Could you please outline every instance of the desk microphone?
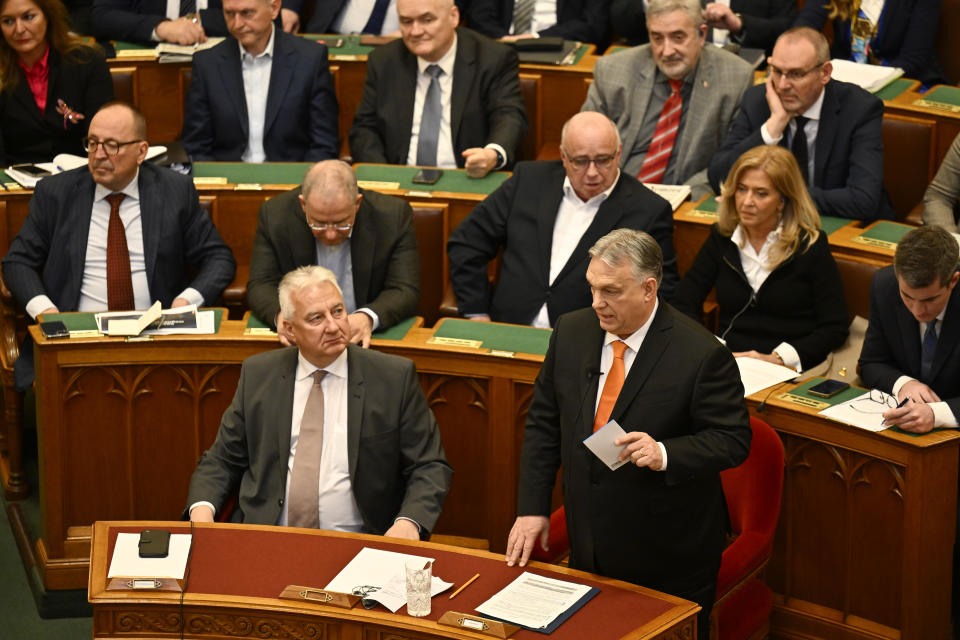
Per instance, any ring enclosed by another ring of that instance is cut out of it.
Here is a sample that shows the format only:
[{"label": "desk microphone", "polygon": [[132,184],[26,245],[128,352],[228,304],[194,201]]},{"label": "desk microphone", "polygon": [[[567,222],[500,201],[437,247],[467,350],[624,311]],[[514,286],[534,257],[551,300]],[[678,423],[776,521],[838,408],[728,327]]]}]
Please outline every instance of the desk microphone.
[{"label": "desk microphone", "polygon": [[757,296],[756,292],[751,290],[751,294],[745,305],[734,315],[723,334],[719,338],[726,344],[726,337],[730,331],[735,321],[751,306],[755,305],[757,302]]}]

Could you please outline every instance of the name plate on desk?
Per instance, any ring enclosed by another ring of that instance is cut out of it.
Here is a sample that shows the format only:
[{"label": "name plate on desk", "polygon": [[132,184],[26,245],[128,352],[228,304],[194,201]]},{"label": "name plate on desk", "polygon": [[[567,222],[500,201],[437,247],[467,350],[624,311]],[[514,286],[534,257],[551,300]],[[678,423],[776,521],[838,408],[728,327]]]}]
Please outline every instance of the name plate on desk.
[{"label": "name plate on desk", "polygon": [[224,185],[228,183],[227,177],[198,177],[194,176],[193,181],[195,186],[213,186]]},{"label": "name plate on desk", "polygon": [[438,624],[473,631],[481,634],[499,638],[508,638],[520,628],[519,626],[474,615],[451,611],[447,611],[438,621]]},{"label": "name plate on desk", "polygon": [[814,409],[819,411],[830,407],[831,403],[825,402],[811,398],[799,395],[790,392],[786,392],[775,396],[780,400],[796,405]]},{"label": "name plate on desk", "polygon": [[240,183],[235,185],[234,190],[237,191],[262,191],[263,189],[262,185],[258,183]]},{"label": "name plate on desk", "polygon": [[427,344],[432,344],[448,346],[453,346],[473,348],[480,348],[483,343],[481,340],[476,340],[434,336],[427,340]]},{"label": "name plate on desk", "polygon": [[281,599],[305,601],[348,609],[353,607],[361,600],[361,596],[296,585],[289,585],[277,596]]},{"label": "name plate on desk", "polygon": [[382,189],[385,190],[398,190],[400,186],[400,182],[364,180],[358,180],[358,186],[363,189],[376,190]]},{"label": "name plate on desk", "polygon": [[858,235],[850,239],[853,242],[869,246],[871,247],[895,251],[898,243],[875,238],[864,236],[866,235]]},{"label": "name plate on desk", "polygon": [[267,336],[274,337],[278,334],[267,327],[247,327],[244,331],[244,335],[255,336]]},{"label": "name plate on desk", "polygon": [[115,577],[110,579],[106,589],[108,591],[151,591],[182,592],[182,580],[167,577],[163,578],[139,577]]}]

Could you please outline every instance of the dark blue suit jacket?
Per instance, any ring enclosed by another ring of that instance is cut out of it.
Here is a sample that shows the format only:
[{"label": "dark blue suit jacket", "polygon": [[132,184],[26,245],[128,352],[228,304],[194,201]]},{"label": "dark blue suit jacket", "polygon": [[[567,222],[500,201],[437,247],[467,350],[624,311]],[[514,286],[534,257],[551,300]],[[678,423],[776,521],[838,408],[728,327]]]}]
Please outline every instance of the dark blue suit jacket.
[{"label": "dark blue suit jacket", "polygon": [[[870,42],[870,50],[886,65],[903,68],[907,77],[921,80],[924,85],[948,82],[939,66],[934,46],[942,0],[885,0],[879,21],[877,34]],[[835,19],[832,23],[833,31],[831,57],[852,60],[851,50],[850,21]],[[811,1],[805,4],[793,26],[808,26],[820,31],[830,17],[825,2]]]},{"label": "dark blue suit jacket", "polygon": [[926,383],[949,406],[954,415],[960,417],[960,287],[955,287],[948,302],[929,379],[921,377],[921,343],[919,323],[903,303],[899,291],[899,284],[892,265],[878,271],[872,278],[870,296],[870,319],[859,361],[861,376],[865,385],[888,392],[892,391],[893,385],[900,376],[906,375]]},{"label": "dark blue suit jacket", "polygon": [[[540,32],[540,36],[558,36],[566,39],[599,44],[607,41],[607,30],[610,0],[557,0],[556,12],[557,18],[556,24]],[[515,0],[472,0],[468,6],[467,12],[468,22],[471,28],[490,38],[500,38],[508,34],[513,23]]]},{"label": "dark blue suit jacket", "polygon": [[[235,259],[201,206],[190,178],[150,164],[140,166],[139,184],[142,232],[148,285],[152,300],[159,300],[166,309],[187,286],[197,289],[207,305],[214,303],[235,275]],[[21,306],[36,296],[46,294],[61,312],[74,311],[78,307],[84,269],[95,184],[87,168],[83,167],[40,180],[30,201],[30,212],[2,262],[3,280]],[[32,348],[22,349],[16,373],[18,388],[26,388],[32,381]],[[21,361],[26,357],[29,361],[25,370]],[[195,272],[191,277],[187,267],[193,267]]]},{"label": "dark blue suit jacket", "polygon": [[[814,187],[809,190],[820,214],[869,221],[880,218],[893,219],[895,215],[883,186],[882,101],[853,84],[832,80],[826,84],[815,147]],[[740,111],[727,134],[720,149],[711,162],[708,172],[710,183],[716,193],[736,160],[749,149],[764,144],[760,129],[770,115],[763,84],[747,89],[743,98]]]},{"label": "dark blue suit jacket", "polygon": [[[288,34],[276,28],[273,58],[267,99],[263,141],[267,161],[317,161],[338,157],[338,108],[325,45]],[[239,43],[231,37],[210,50],[197,53],[193,58],[192,77],[186,100],[182,136],[185,149],[193,161],[240,161],[248,142],[249,126],[242,75]]]},{"label": "dark blue suit jacket", "polygon": [[[144,43],[151,43],[151,34],[157,25],[166,19],[166,0],[94,0],[91,11],[90,30],[92,35],[101,40],[114,40]],[[223,15],[221,0],[209,0],[208,8],[200,12],[202,25],[207,36],[229,36]]]}]

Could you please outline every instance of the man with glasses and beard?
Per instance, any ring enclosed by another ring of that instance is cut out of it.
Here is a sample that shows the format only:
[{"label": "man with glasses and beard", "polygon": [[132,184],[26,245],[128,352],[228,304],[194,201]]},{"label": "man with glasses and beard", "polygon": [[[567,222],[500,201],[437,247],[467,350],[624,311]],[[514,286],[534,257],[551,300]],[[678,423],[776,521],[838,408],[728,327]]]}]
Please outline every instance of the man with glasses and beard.
[{"label": "man with glasses and beard", "polygon": [[880,218],[893,219],[895,215],[883,186],[882,120],[883,104],[881,100],[855,85],[831,79],[832,68],[828,43],[822,34],[807,27],[789,29],[778,39],[768,60],[768,75],[765,83],[751,88],[744,94],[740,111],[709,167],[710,182],[717,190],[737,159],[746,151],[762,144],[781,144],[792,150],[797,160],[819,214],[870,221]]},{"label": "man with glasses and beard", "polygon": [[[215,303],[234,276],[236,265],[232,254],[202,208],[190,178],[144,162],[148,148],[145,117],[133,107],[118,101],[105,104],[92,119],[84,145],[88,151],[88,166],[42,179],[37,185],[30,202],[30,213],[2,262],[4,282],[32,319],[43,313],[146,309],[159,300],[164,308]],[[27,389],[33,381],[32,345],[28,339],[22,346],[14,369],[17,389]]]},{"label": "man with glasses and beard", "polygon": [[[327,160],[315,164],[305,175],[302,186],[268,200],[261,207],[252,252],[247,293],[248,305],[256,317],[276,330],[279,310],[278,285],[285,274],[301,266],[318,265],[331,269],[341,286],[350,329],[349,341],[367,347],[373,330],[388,328],[416,313],[419,301],[419,258],[411,206],[401,199],[358,188],[355,174],[349,165],[339,160]],[[287,342],[280,332],[281,342]]]},{"label": "man with glasses and beard", "polygon": [[[603,114],[583,111],[565,123],[561,138],[561,161],[519,163],[512,177],[488,197],[451,233],[447,246],[453,287],[461,314],[472,319],[551,327],[559,315],[591,305],[591,296],[585,278],[589,258],[588,249],[601,237],[613,229],[624,227],[646,231],[659,243],[664,257],[663,296],[669,296],[678,280],[673,240],[673,220],[670,205],[619,168],[622,147],[616,126]],[[488,264],[501,249],[499,281],[495,289],[488,280]]]}]

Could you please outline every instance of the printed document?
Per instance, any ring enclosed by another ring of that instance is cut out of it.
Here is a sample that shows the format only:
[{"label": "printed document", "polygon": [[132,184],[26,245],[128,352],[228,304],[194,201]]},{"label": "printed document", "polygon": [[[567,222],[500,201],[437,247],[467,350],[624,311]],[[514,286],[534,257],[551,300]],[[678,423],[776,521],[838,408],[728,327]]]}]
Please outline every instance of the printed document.
[{"label": "printed document", "polygon": [[879,390],[873,390],[843,403],[839,403],[820,412],[824,417],[867,430],[875,432],[883,431],[893,425],[883,423],[882,414],[897,406],[896,398]]},{"label": "printed document", "polygon": [[591,590],[588,586],[541,576],[528,572],[524,572],[506,587],[476,608],[479,613],[534,629],[546,628],[555,619],[573,606]]},{"label": "printed document", "polygon": [[[382,604],[394,613],[406,604],[405,562],[409,560],[435,561],[433,558],[411,555],[364,547],[324,588],[329,591],[351,594],[354,589],[376,587],[363,598],[374,600]],[[431,596],[435,596],[451,587],[453,583],[443,581],[434,574],[431,585]]]},{"label": "printed document", "polygon": [[739,370],[744,389],[745,398],[757,392],[798,376],[797,372],[793,369],[754,358],[746,357],[737,357],[735,360]]}]

